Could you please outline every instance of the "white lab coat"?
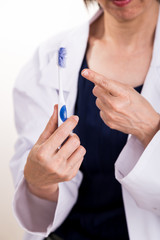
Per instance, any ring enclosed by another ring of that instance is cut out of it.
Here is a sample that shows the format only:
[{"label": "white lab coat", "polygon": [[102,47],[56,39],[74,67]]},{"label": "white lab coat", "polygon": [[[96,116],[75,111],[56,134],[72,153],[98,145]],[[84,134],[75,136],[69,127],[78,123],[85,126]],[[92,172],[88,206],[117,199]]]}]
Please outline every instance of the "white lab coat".
[{"label": "white lab coat", "polygon": [[[59,184],[59,196],[57,204],[41,199],[32,195],[28,190],[24,179],[23,172],[28,153],[44,128],[52,113],[54,104],[58,103],[57,52],[60,47],[66,47],[67,51],[67,66],[62,75],[64,94],[68,111],[68,116],[73,115],[77,92],[77,84],[79,72],[86,48],[87,44],[89,29],[89,23],[86,23],[81,26],[71,31],[63,33],[53,38],[38,48],[32,59],[22,70],[16,82],[14,89],[15,120],[19,136],[15,148],[15,154],[12,159],[10,165],[16,189],[14,197],[13,207],[15,215],[20,224],[28,233],[25,238],[27,240],[41,240],[51,232],[55,230],[64,220],[72,208],[76,201],[78,194],[78,188],[83,177],[81,172],[79,171],[76,177],[71,181]],[[160,132],[159,130],[145,150],[140,142],[134,136],[130,136],[115,165],[115,174],[117,179],[122,185],[123,197],[130,240],[160,240]],[[142,90],[142,94],[152,105],[156,111],[160,113],[160,16],[159,18],[156,33],[152,61]],[[102,13],[98,12],[93,20]]]}]

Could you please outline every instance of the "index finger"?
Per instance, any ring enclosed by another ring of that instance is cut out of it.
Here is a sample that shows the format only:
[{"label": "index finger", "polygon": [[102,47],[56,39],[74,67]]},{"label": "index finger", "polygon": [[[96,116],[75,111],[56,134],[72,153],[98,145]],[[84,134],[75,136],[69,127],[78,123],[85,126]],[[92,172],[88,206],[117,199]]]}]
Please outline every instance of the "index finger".
[{"label": "index finger", "polygon": [[83,69],[81,73],[83,77],[84,77],[95,84],[96,85],[97,85],[102,88],[110,92],[111,94],[111,95],[115,96],[119,96],[121,94],[122,88],[120,85],[120,83],[116,81],[109,79],[108,79],[102,75],[95,72],[89,69]]},{"label": "index finger", "polygon": [[76,126],[79,120],[78,116],[72,115],[74,116],[72,116],[65,121],[61,126],[56,129],[56,130],[45,143],[45,145],[48,145],[49,149],[51,146],[52,152],[55,152],[58,148],[67,138],[71,133],[72,131]]}]

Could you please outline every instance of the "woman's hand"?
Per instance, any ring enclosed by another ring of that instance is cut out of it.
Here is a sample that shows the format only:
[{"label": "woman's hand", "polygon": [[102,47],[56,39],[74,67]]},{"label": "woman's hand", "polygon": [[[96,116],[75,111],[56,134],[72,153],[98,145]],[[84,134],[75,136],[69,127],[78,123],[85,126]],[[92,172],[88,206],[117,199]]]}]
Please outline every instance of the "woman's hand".
[{"label": "woman's hand", "polygon": [[[37,196],[51,201],[57,201],[58,195],[58,183],[71,180],[76,175],[83,160],[86,150],[80,144],[80,140],[76,134],[71,134],[72,131],[76,126],[78,122],[78,116],[73,116],[68,119],[57,129],[58,115],[58,107],[56,104],[55,106],[54,112],[49,121],[45,129],[39,138],[37,142],[33,147],[28,157],[26,165],[25,164],[24,175],[26,180],[30,191]],[[61,147],[58,151],[59,145]]]},{"label": "woman's hand", "polygon": [[118,130],[125,133],[135,135],[142,143],[146,147],[160,127],[160,115],[156,112],[148,101],[135,90],[131,86],[112,80],[108,79],[101,75],[89,69],[84,69],[82,72],[82,76],[89,80],[95,84],[95,86],[93,90],[93,94],[97,97],[96,102],[97,107],[100,109],[100,115],[102,119],[110,128]]}]

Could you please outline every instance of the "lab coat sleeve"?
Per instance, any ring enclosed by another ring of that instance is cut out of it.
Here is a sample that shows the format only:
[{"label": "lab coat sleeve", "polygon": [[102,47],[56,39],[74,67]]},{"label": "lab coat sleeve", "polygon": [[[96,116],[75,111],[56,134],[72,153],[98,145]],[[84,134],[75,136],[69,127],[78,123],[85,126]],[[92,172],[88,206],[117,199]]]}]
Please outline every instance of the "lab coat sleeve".
[{"label": "lab coat sleeve", "polygon": [[[15,121],[18,134],[18,139],[15,146],[15,153],[10,162],[10,168],[12,173],[15,189],[13,204],[14,213],[18,221],[23,228],[30,233],[39,235],[44,237],[57,228],[64,220],[69,213],[77,199],[78,189],[82,179],[82,173],[79,171],[76,177],[70,181],[59,184],[59,195],[57,203],[38,198],[29,192],[23,173],[28,154],[40,135],[49,119],[52,113],[54,104],[56,104],[56,90],[52,89],[45,89],[45,87],[40,85],[38,81],[41,74],[38,65],[38,53],[36,53],[32,60],[24,67],[17,80],[13,91],[13,95],[15,115]],[[54,99],[47,99],[52,95]],[[51,101],[51,108],[49,104]]]},{"label": "lab coat sleeve", "polygon": [[158,131],[149,144],[145,149],[139,140],[135,136],[130,136],[126,145],[122,151],[116,162],[115,167],[115,174],[117,179],[133,198],[138,206],[139,207],[150,211],[157,215],[160,215],[160,131]]}]

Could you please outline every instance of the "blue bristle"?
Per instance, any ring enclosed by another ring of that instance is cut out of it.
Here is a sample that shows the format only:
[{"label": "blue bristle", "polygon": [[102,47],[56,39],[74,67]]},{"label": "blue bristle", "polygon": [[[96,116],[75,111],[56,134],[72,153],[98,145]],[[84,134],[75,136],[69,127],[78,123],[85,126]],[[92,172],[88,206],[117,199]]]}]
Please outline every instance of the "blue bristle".
[{"label": "blue bristle", "polygon": [[66,57],[67,53],[66,48],[61,47],[58,52],[58,65],[63,68],[67,67],[66,66]]}]

